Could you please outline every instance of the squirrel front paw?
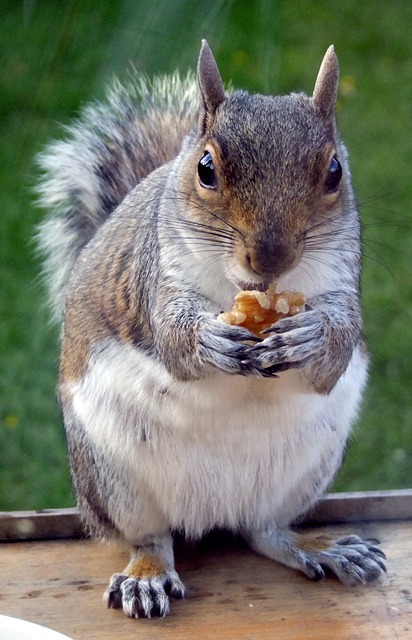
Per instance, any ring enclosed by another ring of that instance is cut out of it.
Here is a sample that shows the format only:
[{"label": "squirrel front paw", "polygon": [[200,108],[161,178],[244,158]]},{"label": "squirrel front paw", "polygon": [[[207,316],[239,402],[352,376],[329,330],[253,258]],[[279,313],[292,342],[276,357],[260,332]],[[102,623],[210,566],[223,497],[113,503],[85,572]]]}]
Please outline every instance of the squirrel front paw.
[{"label": "squirrel front paw", "polygon": [[154,615],[164,617],[170,613],[169,595],[182,599],[185,595],[185,588],[176,571],[167,569],[164,574],[158,575],[139,577],[123,574],[113,574],[104,595],[104,600],[109,608],[122,608],[124,613],[129,617],[140,618],[150,618]]},{"label": "squirrel front paw", "polygon": [[264,372],[273,372],[282,371],[291,368],[302,368],[314,362],[324,350],[327,321],[327,315],[321,310],[311,310],[287,318],[281,319],[264,332],[268,337],[254,346],[250,359],[256,368]]},{"label": "squirrel front paw", "polygon": [[226,324],[218,320],[213,316],[203,318],[199,325],[198,334],[200,357],[205,361],[217,368],[228,373],[242,375],[262,375],[255,363],[254,359],[250,357],[252,352],[253,344],[260,340],[255,335],[246,329],[239,326]]}]

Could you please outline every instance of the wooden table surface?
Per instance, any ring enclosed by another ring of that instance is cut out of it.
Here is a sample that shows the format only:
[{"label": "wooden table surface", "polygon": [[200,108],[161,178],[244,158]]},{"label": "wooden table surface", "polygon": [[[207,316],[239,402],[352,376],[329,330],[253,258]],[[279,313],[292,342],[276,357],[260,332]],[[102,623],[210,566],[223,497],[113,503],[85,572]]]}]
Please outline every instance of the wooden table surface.
[{"label": "wooden table surface", "polygon": [[226,537],[221,542],[211,539],[197,546],[182,546],[177,552],[177,568],[188,589],[187,600],[172,601],[172,614],[166,619],[139,620],[129,619],[117,610],[107,610],[102,602],[102,593],[111,574],[122,569],[128,556],[123,550],[83,540],[62,540],[19,542],[0,543],[0,613],[26,619],[54,629],[74,639],[91,640],[172,639],[179,640],[226,639],[349,640],[412,639],[412,520],[399,521],[374,521],[362,524],[329,525],[307,529],[307,536],[315,536],[324,533],[341,536],[351,532],[379,539],[388,559],[388,576],[380,583],[353,588],[345,587],[331,577],[315,583],[293,571],[255,554],[240,542]]}]

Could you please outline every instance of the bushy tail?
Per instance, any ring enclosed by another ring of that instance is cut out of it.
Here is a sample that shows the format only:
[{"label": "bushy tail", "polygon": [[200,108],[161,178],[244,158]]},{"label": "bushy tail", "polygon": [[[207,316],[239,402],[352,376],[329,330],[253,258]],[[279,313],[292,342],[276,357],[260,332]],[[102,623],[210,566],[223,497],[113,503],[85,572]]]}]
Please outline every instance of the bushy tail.
[{"label": "bushy tail", "polygon": [[183,80],[177,73],[150,81],[144,76],[135,74],[127,85],[115,82],[108,93],[106,102],[93,104],[83,109],[78,120],[66,128],[66,140],[53,142],[37,158],[43,174],[38,188],[39,204],[51,212],[49,217],[39,225],[37,233],[38,246],[44,257],[44,272],[55,319],[61,319],[66,285],[72,268],[81,250],[113,211],[134,186],[151,172],[177,155],[183,138],[193,124],[197,110],[197,83],[193,74],[189,74]]}]

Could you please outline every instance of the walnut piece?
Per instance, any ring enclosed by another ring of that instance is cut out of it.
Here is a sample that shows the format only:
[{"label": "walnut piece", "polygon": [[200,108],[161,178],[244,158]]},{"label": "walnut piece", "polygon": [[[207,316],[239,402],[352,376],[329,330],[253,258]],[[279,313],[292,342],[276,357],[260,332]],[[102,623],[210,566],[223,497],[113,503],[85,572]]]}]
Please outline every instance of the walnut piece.
[{"label": "walnut piece", "polygon": [[263,292],[254,290],[248,291],[240,291],[235,297],[235,302],[231,310],[220,314],[217,318],[227,324],[234,325],[238,325],[246,328],[259,337],[261,332],[268,328],[282,318],[295,315],[305,309],[305,297],[303,293],[291,291],[284,291],[277,293],[274,286],[272,284],[267,291]]}]

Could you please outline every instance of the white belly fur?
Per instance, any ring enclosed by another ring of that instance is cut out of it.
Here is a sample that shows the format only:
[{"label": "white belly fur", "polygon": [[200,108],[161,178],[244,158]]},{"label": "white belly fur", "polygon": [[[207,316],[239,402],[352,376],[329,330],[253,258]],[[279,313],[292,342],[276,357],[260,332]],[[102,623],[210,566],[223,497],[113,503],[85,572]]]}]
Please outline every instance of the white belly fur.
[{"label": "white belly fur", "polygon": [[[82,381],[65,386],[72,396],[74,412],[95,444],[104,451],[130,483],[130,489],[141,501],[145,494],[170,528],[184,528],[189,535],[199,535],[215,526],[237,528],[261,525],[271,519],[285,525],[302,511],[302,494],[309,503],[324,489],[336,471],[359,404],[366,377],[366,361],[359,349],[355,351],[348,368],[329,396],[322,396],[306,389],[297,371],[286,372],[276,379],[263,379],[217,374],[206,379],[192,382],[180,382],[173,379],[162,366],[132,347],[111,343],[100,350]],[[136,515],[124,514],[129,526],[150,528],[150,523],[144,525],[139,514],[148,511],[148,504],[136,506]]]}]

